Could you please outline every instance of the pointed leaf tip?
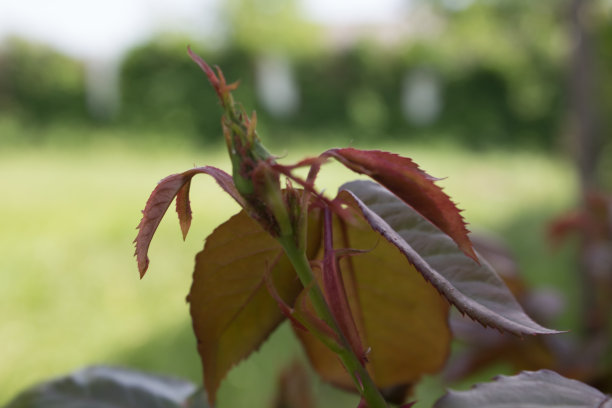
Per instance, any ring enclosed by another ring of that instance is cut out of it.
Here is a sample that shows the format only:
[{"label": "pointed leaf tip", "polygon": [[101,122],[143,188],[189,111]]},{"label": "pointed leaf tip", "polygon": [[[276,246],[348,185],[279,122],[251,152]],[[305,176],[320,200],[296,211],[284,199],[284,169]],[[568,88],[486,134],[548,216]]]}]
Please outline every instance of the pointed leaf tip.
[{"label": "pointed leaf tip", "polygon": [[561,332],[546,328],[533,321],[524,311],[501,279],[485,261],[478,265],[464,256],[450,238],[397,197],[381,186],[370,181],[361,180],[348,183],[342,186],[338,197],[347,205],[359,211],[372,228],[393,245],[403,254],[410,264],[452,304],[461,312],[484,325],[521,336],[527,334],[555,334]]},{"label": "pointed leaf tip", "polygon": [[463,253],[479,264],[479,260],[474,251],[468,235],[469,232],[460,211],[448,196],[434,182],[438,180],[421,169],[409,158],[387,152],[375,150],[360,150],[352,148],[330,149],[321,156],[326,157],[330,156],[335,158],[350,169],[358,173],[367,175],[382,185],[453,239]]},{"label": "pointed leaf tip", "polygon": [[201,57],[191,50],[191,46],[187,46],[188,54],[193,61],[202,69],[208,78],[209,81],[215,90],[220,100],[223,100],[222,96],[221,83],[219,79],[213,70]]},{"label": "pointed leaf tip", "polygon": [[188,53],[192,60],[204,71],[212,85],[216,87],[218,86],[219,81],[211,67],[198,55],[191,50],[190,46],[188,46]]},{"label": "pointed leaf tip", "polygon": [[177,197],[177,209],[183,237],[187,234],[191,221],[191,209],[189,203],[189,187],[192,176],[203,172],[213,177],[220,186],[242,206],[244,206],[244,201],[236,189],[231,176],[220,169],[210,166],[206,166],[192,169],[182,173],[171,175],[161,180],[151,194],[142,212],[143,216],[138,226],[138,234],[134,241],[136,249],[135,254],[141,279],[145,274],[149,266],[148,250],[154,234],[162,219],[174,198]]}]

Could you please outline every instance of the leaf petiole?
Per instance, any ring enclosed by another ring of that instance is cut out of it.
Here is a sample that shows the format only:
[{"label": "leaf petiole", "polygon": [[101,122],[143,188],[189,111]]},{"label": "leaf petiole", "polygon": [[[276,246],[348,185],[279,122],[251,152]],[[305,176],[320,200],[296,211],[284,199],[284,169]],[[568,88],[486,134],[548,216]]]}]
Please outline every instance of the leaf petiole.
[{"label": "leaf petiole", "polygon": [[303,286],[312,288],[308,291],[309,297],[318,316],[324,320],[338,335],[342,346],[339,350],[334,350],[350,375],[355,385],[367,403],[369,408],[388,408],[388,406],[366,369],[353,351],[346,337],[339,328],[339,326],[330,309],[319,286],[316,281],[308,260],[304,251],[298,248],[293,237],[281,236],[278,240],[294,268]]}]

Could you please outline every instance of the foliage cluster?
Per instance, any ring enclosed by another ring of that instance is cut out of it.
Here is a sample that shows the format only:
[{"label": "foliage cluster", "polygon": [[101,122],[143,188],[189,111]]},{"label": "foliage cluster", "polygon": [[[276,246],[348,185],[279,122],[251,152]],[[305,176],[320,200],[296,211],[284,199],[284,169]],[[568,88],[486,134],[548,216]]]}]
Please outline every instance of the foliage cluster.
[{"label": "foliage cluster", "polygon": [[[0,308],[4,311],[0,336],[8,341],[0,353],[0,407],[30,384],[97,362],[182,377],[199,384],[201,375],[184,297],[189,289],[194,254],[202,249],[202,239],[220,222],[237,212],[237,208],[208,177],[198,179],[191,190],[195,221],[185,243],[179,241],[180,232],[171,216],[161,224],[152,248],[153,262],[148,278],[138,282],[130,249],[138,216],[147,195],[160,177],[192,164],[207,163],[227,169],[226,153],[219,148],[198,149],[172,141],[170,134],[166,145],[136,143],[126,146],[118,143],[130,134],[115,135],[103,129],[94,131],[100,143],[93,148],[67,144],[62,147],[6,148],[0,152],[0,176],[10,194],[0,203],[0,237],[5,254],[0,262],[2,276]],[[476,152],[451,146],[432,147],[400,144],[375,146],[412,157],[435,175],[452,175],[444,181],[445,191],[461,204],[473,229],[486,229],[504,237],[529,285],[553,286],[564,293],[576,287],[570,280],[573,263],[568,246],[558,253],[550,252],[542,239],[544,222],[573,204],[575,189],[570,164],[558,157],[532,152]],[[275,376],[296,357],[304,359],[289,326],[285,323],[254,356],[231,371],[219,392],[219,407],[268,407],[276,385]],[[310,379],[317,408],[349,406],[356,397]],[[332,192],[348,178],[340,165],[328,165],[320,175],[320,187]],[[424,408],[444,391],[435,376],[422,383],[414,392]],[[289,144],[287,162],[325,150],[330,145],[315,146],[309,143],[307,147]],[[562,315],[550,326],[567,330],[575,327],[569,319],[575,296],[571,294]],[[74,217],[85,209],[97,217]],[[469,383],[490,378],[490,371]],[[23,139],[26,134],[16,133],[14,139]],[[70,129],[78,137],[80,130]],[[29,256],[35,249],[37,257]]]},{"label": "foliage cluster", "polygon": [[[254,352],[283,319],[289,319],[316,372],[329,383],[358,392],[363,397],[358,407],[383,408],[393,404],[409,407],[414,403],[404,403],[413,385],[423,374],[440,371],[450,351],[449,309],[451,305],[480,324],[520,336],[559,333],[539,325],[528,317],[503,281],[483,257],[477,253],[458,209],[432,178],[408,158],[382,151],[338,147],[290,165],[280,165],[261,143],[256,130],[257,116],[248,117],[235,103],[231,94],[238,84],[227,84],[221,71],[214,72],[200,57],[189,53],[207,75],[225,112],[221,123],[232,165],[232,175],[212,166],[199,167],[166,177],[157,185],[146,204],[136,240],[136,256],[141,278],[149,268],[148,249],[154,233],[174,198],[184,238],[191,226],[190,185],[195,174],[207,174],[242,207],[242,211],[218,227],[207,239],[203,250],[198,254],[188,301],[203,367],[208,403],[214,404],[219,386],[231,367]],[[511,402],[518,406],[543,407],[556,404],[596,407],[609,406],[609,397],[592,388],[545,370],[533,373],[526,372],[468,392],[450,392],[436,403],[436,407],[471,406],[478,402],[493,407]],[[571,228],[584,234],[595,248],[608,248],[610,210],[608,198],[597,196],[588,212],[558,223],[556,237]],[[377,183],[360,180],[344,184],[333,200],[318,191],[314,182],[323,164],[333,158],[354,172],[371,177]],[[609,322],[609,293],[605,290],[588,311],[587,328],[607,338]],[[172,384],[169,394],[178,386],[186,390],[176,397],[184,405],[205,406],[203,399],[189,384]],[[555,366],[569,372],[600,367],[573,359],[569,355],[556,355]],[[75,389],[75,385],[62,385],[58,392],[52,385],[32,394],[35,403]],[[125,388],[126,383],[143,384],[160,379],[133,379],[131,374],[112,373],[112,387]],[[612,264],[598,265],[597,273],[590,278],[597,285],[608,282]],[[306,179],[293,173],[300,166],[310,168]],[[125,392],[156,394],[139,386]],[[467,327],[477,341],[482,340],[478,330]],[[595,360],[607,354],[606,349],[596,351]],[[493,344],[477,345],[479,354]],[[83,392],[81,384],[67,398]],[[541,345],[554,355],[550,342]],[[60,380],[60,384],[69,384],[73,379]],[[107,389],[100,398],[113,394]],[[536,349],[527,348],[530,357]],[[454,334],[463,333],[453,327]]]}]

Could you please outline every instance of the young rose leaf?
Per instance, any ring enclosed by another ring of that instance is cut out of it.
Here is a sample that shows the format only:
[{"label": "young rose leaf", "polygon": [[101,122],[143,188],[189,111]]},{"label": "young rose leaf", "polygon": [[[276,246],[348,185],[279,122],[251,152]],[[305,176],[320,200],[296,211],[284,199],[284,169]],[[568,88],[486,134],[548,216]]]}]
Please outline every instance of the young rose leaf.
[{"label": "young rose leaf", "polygon": [[504,408],[508,407],[519,408],[612,408],[612,401],[609,396],[602,393],[596,389],[578,381],[569,379],[549,370],[542,370],[534,372],[525,371],[515,376],[499,376],[495,382],[480,384],[467,391],[450,391],[435,403],[434,408],[471,408],[475,407],[492,408]]},{"label": "young rose leaf", "polygon": [[[356,211],[352,221],[349,225],[337,216],[333,218],[333,248],[347,248],[364,251],[362,253],[340,258],[338,262],[350,308],[361,342],[368,352],[366,366],[377,386],[383,388],[414,383],[425,373],[432,373],[441,369],[447,358],[451,337],[447,321],[449,304],[407,264],[402,254],[368,225]],[[352,381],[334,354],[308,332],[296,331],[315,369],[324,380],[341,387],[353,389]],[[321,271],[314,270],[318,280],[322,281]],[[317,258],[322,260],[325,255],[322,249]]]},{"label": "young rose leaf", "polygon": [[[275,295],[279,296],[288,304],[293,304],[302,288],[288,259],[284,254],[281,245],[243,210],[217,228],[207,239],[204,249],[197,256],[192,286],[188,298],[194,331],[197,339],[197,347],[202,361],[205,387],[209,395],[210,403],[214,402],[217,390],[221,381],[232,367],[258,348],[284,318],[275,299],[270,295],[266,286],[266,278],[274,286]],[[313,212],[310,218],[310,245],[316,252],[320,231],[317,214]]]},{"label": "young rose leaf", "polygon": [[459,210],[447,195],[434,183],[437,179],[429,175],[418,167],[411,159],[387,152],[373,150],[367,151],[350,148],[330,149],[321,155],[334,157],[347,167],[355,172],[367,175],[385,187],[445,233],[452,238],[462,251],[477,262],[479,262],[468,236],[468,231]]},{"label": "young rose leaf", "polygon": [[206,166],[189,170],[179,174],[173,174],[160,181],[150,196],[143,211],[143,216],[138,227],[138,234],[134,241],[136,246],[135,255],[137,259],[138,267],[141,278],[145,274],[149,264],[148,251],[149,246],[155,232],[173,199],[177,197],[176,207],[183,236],[186,237],[191,221],[191,210],[189,202],[189,188],[192,177],[200,173],[204,173],[213,177],[220,186],[244,208],[244,201],[234,186],[231,176],[220,169],[210,166]]},{"label": "young rose leaf", "polygon": [[233,101],[230,93],[237,88],[238,84],[239,83],[227,84],[223,74],[219,67],[216,67],[217,73],[215,73],[211,67],[199,56],[193,52],[189,46],[187,49],[190,57],[202,70],[206,75],[210,83],[215,90],[220,101],[225,109],[233,109]]},{"label": "young rose leaf", "polygon": [[410,268],[414,267],[429,282],[451,303],[455,305],[459,310],[484,325],[519,335],[528,334],[551,334],[560,332],[542,327],[527,316],[503,282],[484,260],[478,264],[458,250],[448,235],[434,226],[406,204],[380,185],[367,181],[355,181],[343,185],[339,197],[344,203],[361,212],[371,227],[397,248],[409,262]]}]

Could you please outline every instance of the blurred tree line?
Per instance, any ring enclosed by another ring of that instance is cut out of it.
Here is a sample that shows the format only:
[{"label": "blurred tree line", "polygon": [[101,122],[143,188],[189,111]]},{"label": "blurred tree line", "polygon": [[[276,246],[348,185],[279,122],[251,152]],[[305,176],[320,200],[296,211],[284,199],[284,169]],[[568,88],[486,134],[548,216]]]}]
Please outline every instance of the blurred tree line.
[{"label": "blurred tree line", "polygon": [[12,38],[5,42],[0,50],[0,113],[15,115],[25,123],[41,125],[59,121],[88,120],[88,114],[85,103],[86,93],[84,80],[85,70],[82,63],[59,53],[48,47],[27,42],[17,38]]},{"label": "blurred tree line", "polygon": [[[302,19],[294,2],[274,0],[228,0],[222,16],[227,28],[221,46],[173,35],[161,35],[129,51],[118,67],[119,97],[112,115],[92,115],[91,106],[87,109],[88,81],[84,64],[45,47],[18,40],[7,41],[0,51],[0,115],[12,115],[30,126],[45,126],[58,122],[74,122],[134,128],[135,138],[139,129],[161,130],[208,143],[221,141],[216,100],[200,71],[185,54],[187,43],[207,60],[222,67],[228,81],[240,80],[237,96],[248,111],[255,109],[267,139],[297,132],[327,135],[335,131],[353,134],[355,139],[382,138],[401,140],[453,140],[473,147],[512,146],[556,147],[566,131],[568,56],[571,43],[567,30],[567,3],[562,1],[492,0],[487,1],[445,0],[420,4],[425,31],[389,45],[364,37],[342,48],[328,45],[323,28]],[[588,21],[593,31],[600,82],[599,107],[612,108],[612,33],[609,7],[602,2]],[[285,84],[276,86],[274,78]]]}]

